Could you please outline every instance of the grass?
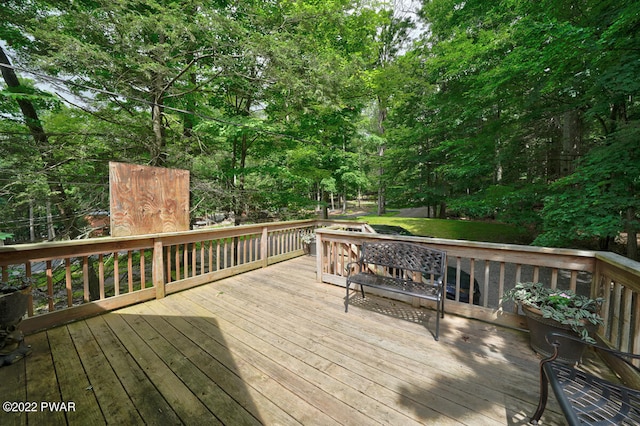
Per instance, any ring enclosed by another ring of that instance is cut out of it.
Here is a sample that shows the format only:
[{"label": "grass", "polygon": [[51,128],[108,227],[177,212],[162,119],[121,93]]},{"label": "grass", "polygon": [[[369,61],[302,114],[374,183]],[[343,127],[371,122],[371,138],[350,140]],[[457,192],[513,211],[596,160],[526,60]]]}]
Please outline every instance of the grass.
[{"label": "grass", "polygon": [[397,217],[389,216],[367,216],[358,216],[357,220],[374,224],[400,226],[414,234],[420,236],[462,240],[502,243],[529,244],[531,240],[527,232],[511,225],[494,222],[442,219]]}]

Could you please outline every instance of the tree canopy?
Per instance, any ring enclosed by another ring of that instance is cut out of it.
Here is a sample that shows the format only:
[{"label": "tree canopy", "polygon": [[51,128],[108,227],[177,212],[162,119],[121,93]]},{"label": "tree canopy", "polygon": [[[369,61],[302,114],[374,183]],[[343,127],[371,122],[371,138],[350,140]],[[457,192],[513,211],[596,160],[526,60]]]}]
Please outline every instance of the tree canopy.
[{"label": "tree canopy", "polygon": [[0,43],[3,80],[0,84],[0,231],[11,233],[16,241],[81,236],[88,231],[82,219],[91,212],[107,210],[108,161],[119,161],[189,169],[192,177],[192,217],[202,217],[219,211],[234,212],[236,219],[274,213],[283,218],[297,217],[367,195],[384,207],[432,206],[433,214],[442,217],[494,218],[528,227],[537,238],[534,244],[574,246],[598,240],[602,247],[627,234],[627,254],[636,259],[640,184],[638,92],[640,88],[640,5],[635,1],[556,0],[454,1],[310,0],[229,2],[225,0],[133,0],[111,1],[7,0],[0,5]]}]

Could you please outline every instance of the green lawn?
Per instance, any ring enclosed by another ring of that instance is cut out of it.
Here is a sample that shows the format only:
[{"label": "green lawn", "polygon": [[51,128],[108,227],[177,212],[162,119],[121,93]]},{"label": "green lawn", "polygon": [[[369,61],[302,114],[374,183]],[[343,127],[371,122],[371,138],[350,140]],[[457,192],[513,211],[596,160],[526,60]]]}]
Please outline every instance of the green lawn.
[{"label": "green lawn", "polygon": [[530,244],[530,238],[525,230],[521,230],[511,225],[493,222],[485,222],[461,220],[398,217],[388,216],[359,216],[357,220],[375,224],[401,226],[416,235],[440,238],[490,242],[503,243]]}]

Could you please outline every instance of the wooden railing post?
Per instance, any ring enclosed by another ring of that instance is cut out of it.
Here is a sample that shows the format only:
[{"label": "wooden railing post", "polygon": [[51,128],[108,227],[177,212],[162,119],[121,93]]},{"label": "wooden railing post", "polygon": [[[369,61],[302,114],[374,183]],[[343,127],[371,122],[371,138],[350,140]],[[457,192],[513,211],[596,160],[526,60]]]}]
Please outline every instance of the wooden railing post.
[{"label": "wooden railing post", "polygon": [[165,297],[165,287],[164,270],[163,249],[163,245],[162,240],[156,239],[154,242],[153,256],[152,267],[152,278],[153,284],[156,290],[156,299],[160,299]]},{"label": "wooden railing post", "polygon": [[322,237],[322,233],[316,233],[316,273],[316,282],[322,282],[323,267],[322,267],[324,259],[323,244]]},{"label": "wooden railing post", "polygon": [[262,229],[262,233],[260,245],[261,257],[261,263],[263,268],[268,266],[268,228],[269,227],[265,226]]}]

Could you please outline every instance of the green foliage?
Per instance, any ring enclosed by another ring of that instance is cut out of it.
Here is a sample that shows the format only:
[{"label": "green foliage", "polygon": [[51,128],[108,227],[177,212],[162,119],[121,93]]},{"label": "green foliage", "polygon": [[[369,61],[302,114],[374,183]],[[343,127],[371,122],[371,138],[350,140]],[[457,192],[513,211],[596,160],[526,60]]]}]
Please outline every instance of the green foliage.
[{"label": "green foliage", "polygon": [[415,235],[429,237],[475,241],[480,241],[500,243],[510,243],[527,240],[528,236],[523,230],[511,225],[501,223],[459,220],[420,218],[411,218],[387,216],[362,216],[357,219],[373,224],[400,226],[408,230]]},{"label": "green foliage", "polygon": [[552,319],[562,324],[568,325],[584,340],[590,343],[596,343],[589,335],[586,324],[603,325],[604,323],[598,312],[604,298],[592,299],[585,296],[577,295],[572,290],[562,290],[552,289],[541,283],[518,283],[504,294],[503,301],[513,301],[540,310],[544,318]]},{"label": "green foliage", "polygon": [[494,185],[470,195],[465,195],[449,201],[448,210],[452,215],[471,218],[484,218],[497,219],[504,222],[534,230],[540,226],[542,220],[540,213],[543,203],[543,198],[547,190],[545,185],[537,184],[532,184],[522,187],[503,185]]},{"label": "green foliage", "polygon": [[[4,229],[26,240],[26,210],[34,205],[41,236],[46,203],[53,201],[56,226],[61,228],[60,217],[71,215],[76,222],[64,225],[82,234],[82,218],[87,211],[107,209],[106,184],[108,160],[190,169],[194,216],[222,210],[274,212],[294,216],[327,198],[327,191],[346,199],[380,190],[392,206],[448,205],[453,214],[475,218],[494,218],[532,230],[543,229],[537,244],[564,245],[585,239],[615,237],[619,232],[638,230],[637,217],[629,219],[624,212],[638,212],[638,135],[640,76],[640,5],[635,1],[556,0],[499,2],[435,0],[422,3],[420,23],[383,3],[343,0],[280,2],[196,0],[174,1],[165,0],[65,2],[56,0],[6,1],[0,5],[0,38],[20,69],[56,75],[56,91],[66,86],[76,106],[66,107],[55,97],[24,80],[17,90],[0,87],[0,210]],[[17,101],[30,101],[35,108],[48,135],[47,143],[32,143]],[[20,70],[20,78],[33,77]]]},{"label": "green foliage", "polygon": [[640,199],[638,195],[640,188],[640,152],[638,142],[640,135],[640,128],[636,125],[629,125],[621,128],[604,140],[601,145],[591,150],[581,161],[575,173],[554,183],[552,187],[553,193],[546,198],[542,214],[544,219],[543,232],[536,240],[537,244],[557,246],[566,246],[578,241],[583,241],[598,238],[614,237],[622,230],[640,228],[638,218],[632,223],[625,223],[624,212],[630,208],[640,212]]}]

